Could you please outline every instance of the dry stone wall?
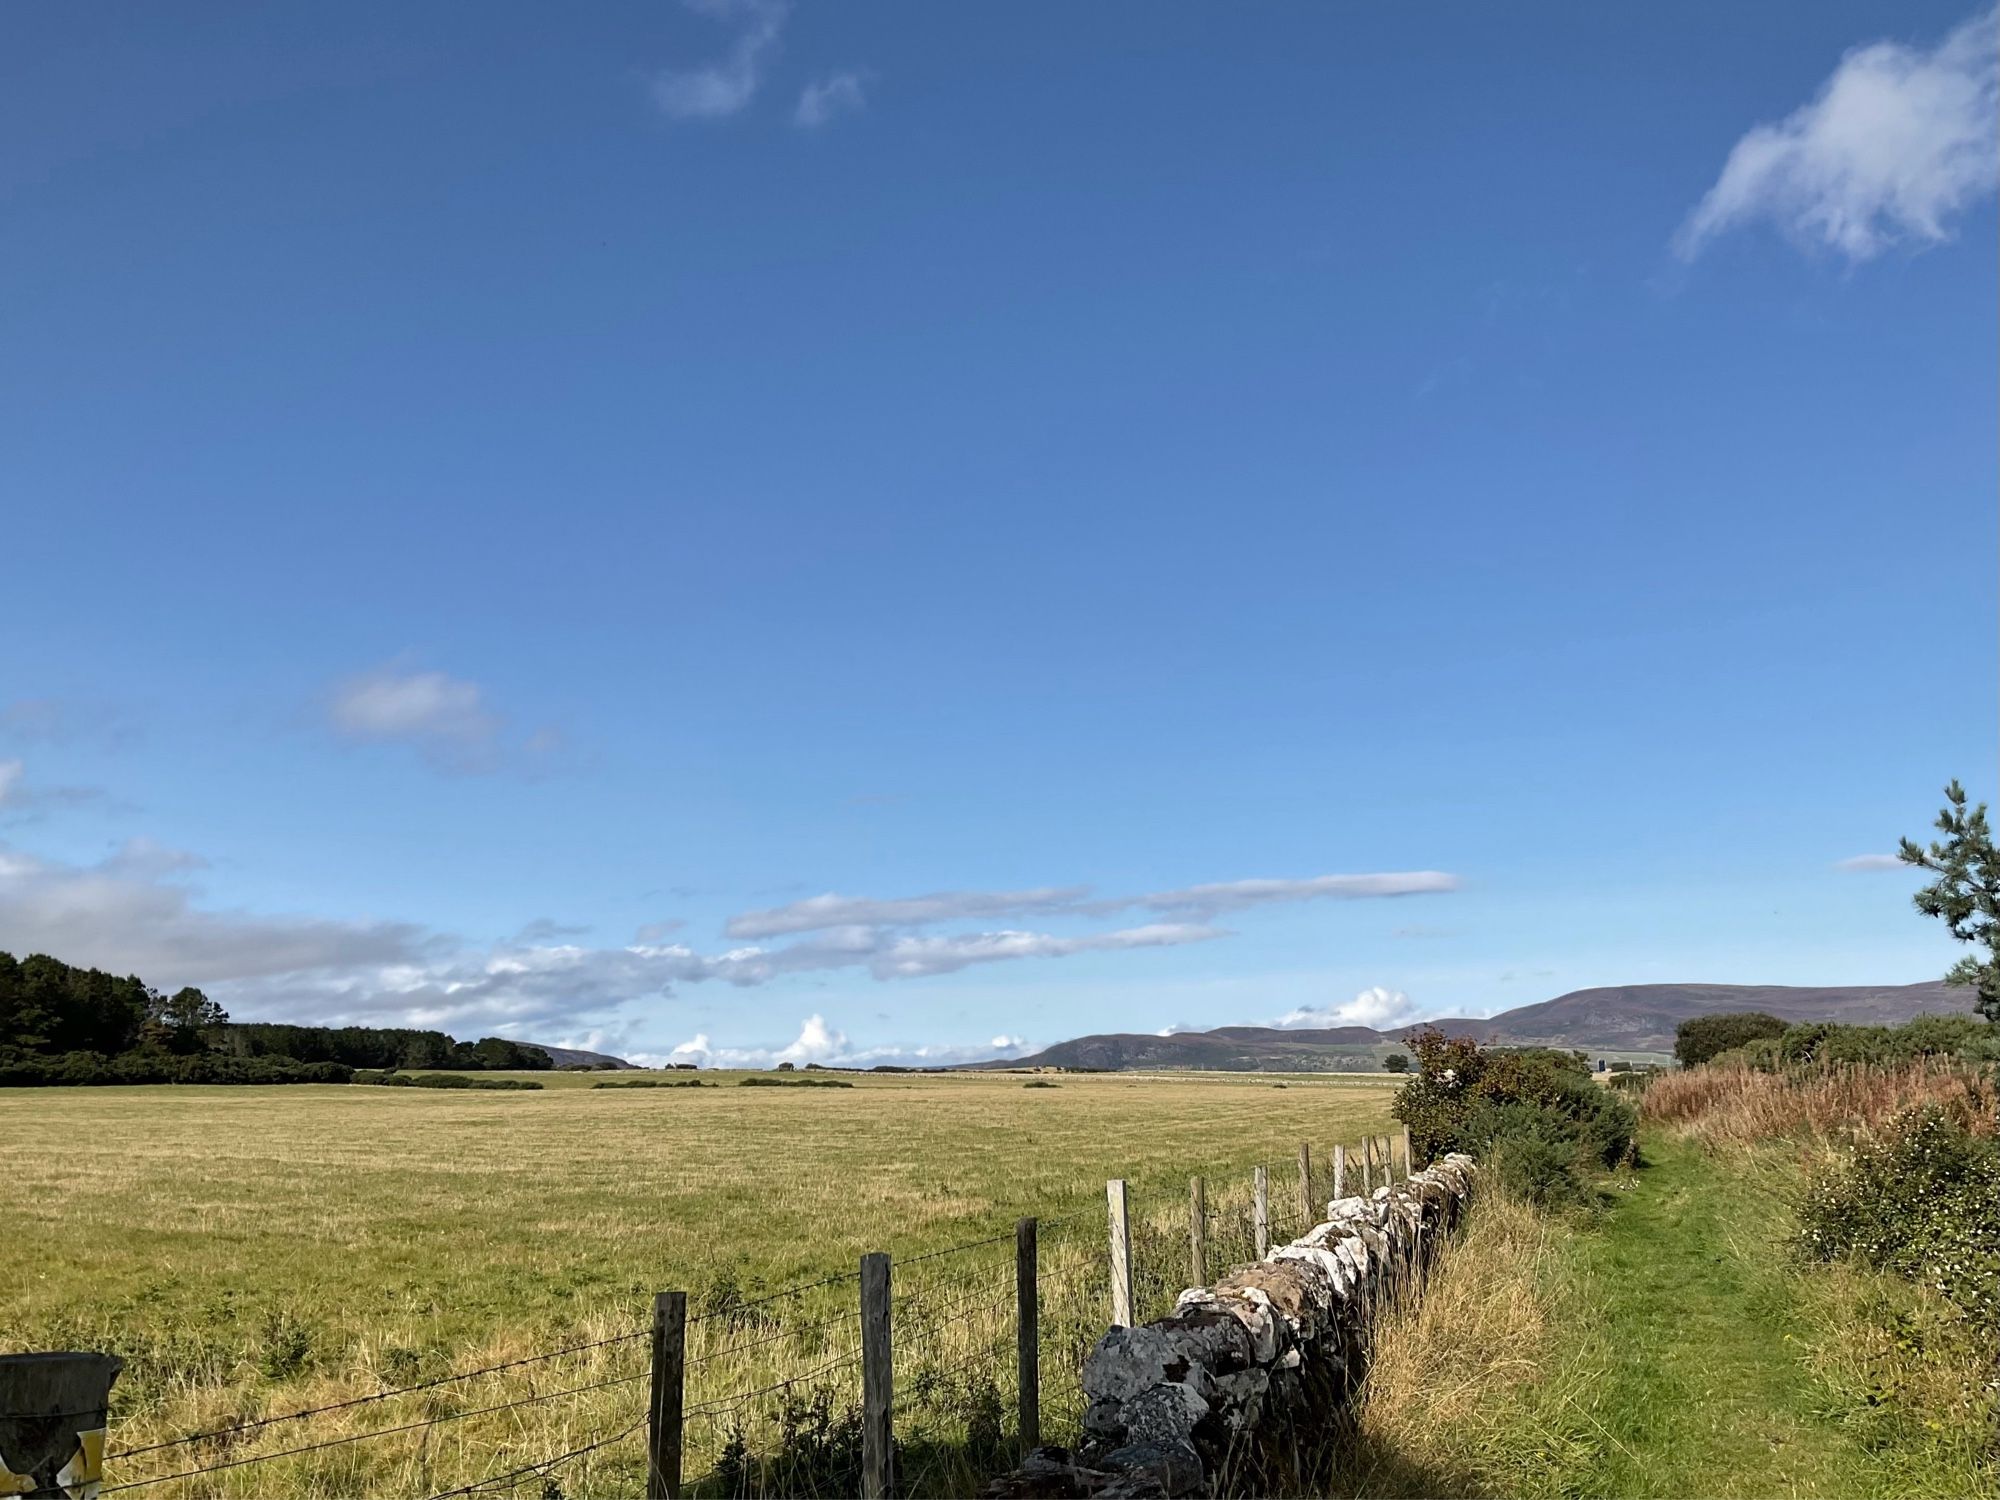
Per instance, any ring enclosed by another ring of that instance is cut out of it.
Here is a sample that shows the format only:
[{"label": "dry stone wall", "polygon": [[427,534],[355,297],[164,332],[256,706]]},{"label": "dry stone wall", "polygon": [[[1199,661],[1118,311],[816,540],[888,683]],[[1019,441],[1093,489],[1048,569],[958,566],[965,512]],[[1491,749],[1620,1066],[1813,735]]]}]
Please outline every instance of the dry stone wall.
[{"label": "dry stone wall", "polygon": [[1088,1405],[1079,1449],[1041,1448],[986,1493],[1013,1500],[1029,1497],[1174,1497],[1212,1494],[1231,1465],[1255,1464],[1268,1443],[1324,1423],[1345,1403],[1364,1373],[1376,1314],[1390,1299],[1418,1290],[1424,1268],[1469,1201],[1475,1170],[1471,1157],[1454,1154],[1370,1196],[1336,1199],[1313,1230],[1207,1287],[1182,1292],[1173,1316],[1136,1328],[1114,1327],[1096,1344],[1081,1373]]}]

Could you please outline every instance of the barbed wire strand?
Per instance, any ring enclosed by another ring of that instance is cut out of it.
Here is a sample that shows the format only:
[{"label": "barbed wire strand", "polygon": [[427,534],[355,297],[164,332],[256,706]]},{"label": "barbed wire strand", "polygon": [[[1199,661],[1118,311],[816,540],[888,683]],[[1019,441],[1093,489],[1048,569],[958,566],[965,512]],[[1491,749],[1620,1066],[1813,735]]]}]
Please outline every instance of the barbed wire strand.
[{"label": "barbed wire strand", "polygon": [[559,1464],[611,1445],[628,1437],[646,1424],[648,1418],[643,1416],[621,1431],[558,1455],[491,1476],[464,1486],[434,1493],[428,1500],[445,1500],[498,1487],[510,1480],[514,1482],[509,1488],[517,1487],[520,1480],[547,1472]]},{"label": "barbed wire strand", "polygon": [[502,1371],[545,1362],[582,1352],[649,1337],[651,1330],[642,1330],[607,1339],[593,1341],[468,1371],[460,1372],[396,1389],[265,1418],[259,1418],[222,1428],[107,1454],[106,1461],[114,1461],[306,1418],[368,1405]]},{"label": "barbed wire strand", "polygon": [[686,1362],[688,1368],[694,1368],[725,1356],[800,1337],[839,1324],[859,1321],[859,1309],[849,1309],[837,1315],[802,1325],[787,1326],[759,1338],[746,1340],[709,1351]]},{"label": "barbed wire strand", "polygon": [[354,1443],[433,1427],[447,1422],[494,1414],[521,1407],[610,1388],[648,1378],[650,1370],[577,1387],[520,1398],[493,1406],[446,1414],[418,1422],[353,1434],[266,1454],[254,1455],[170,1474],[106,1486],[98,1493],[105,1494],[150,1486],[347,1445]]},{"label": "barbed wire strand", "polygon": [[762,1396],[773,1394],[818,1377],[860,1359],[861,1351],[858,1347],[818,1367],[762,1387],[732,1393],[726,1396],[712,1399],[684,1411],[683,1417],[699,1416],[730,1407],[735,1407]]}]

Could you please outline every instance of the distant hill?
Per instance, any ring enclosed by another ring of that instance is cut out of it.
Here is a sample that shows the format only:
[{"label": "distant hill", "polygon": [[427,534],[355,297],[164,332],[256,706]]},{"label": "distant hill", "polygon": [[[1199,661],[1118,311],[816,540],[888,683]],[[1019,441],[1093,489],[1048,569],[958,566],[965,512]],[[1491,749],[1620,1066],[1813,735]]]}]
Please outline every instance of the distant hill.
[{"label": "distant hill", "polygon": [[562,1048],[546,1044],[526,1043],[538,1047],[549,1055],[556,1068],[579,1066],[604,1066],[624,1070],[637,1070],[637,1065],[619,1057],[591,1051]]},{"label": "distant hill", "polygon": [[1063,1067],[1113,1071],[1158,1069],[1233,1071],[1316,1071],[1335,1067],[1376,1068],[1385,1054],[1401,1049],[1389,1038],[1369,1028],[1295,1029],[1227,1027],[1207,1032],[1186,1032],[1163,1036],[1148,1034],[1094,1035],[1060,1043],[1030,1057],[970,1065],[976,1068]]},{"label": "distant hill", "polygon": [[1547,1045],[1589,1049],[1670,1051],[1676,1025],[1692,1016],[1718,1012],[1763,1011],[1789,1021],[1829,1021],[1850,1024],[1897,1024],[1928,1013],[1971,1013],[1974,991],[1933,981],[1914,985],[1817,987],[1698,984],[1656,984],[1585,989],[1487,1018],[1445,1018],[1430,1023],[1451,1034],[1495,1039],[1512,1045]]},{"label": "distant hill", "polygon": [[[1675,1027],[1689,1017],[1713,1012],[1759,1010],[1790,1020],[1822,1020],[1856,1024],[1896,1024],[1926,1013],[1970,1013],[1973,991],[1929,982],[1911,985],[1826,987],[1664,984],[1592,988],[1484,1018],[1453,1017],[1425,1023],[1451,1034],[1511,1045],[1543,1045],[1604,1053],[1671,1052]],[[1028,1057],[974,1064],[978,1068],[1070,1067],[1108,1070],[1197,1069],[1232,1071],[1310,1071],[1348,1067],[1373,1069],[1416,1026],[1385,1033],[1361,1026],[1314,1030],[1234,1026],[1204,1032],[1091,1035],[1060,1043]]]}]

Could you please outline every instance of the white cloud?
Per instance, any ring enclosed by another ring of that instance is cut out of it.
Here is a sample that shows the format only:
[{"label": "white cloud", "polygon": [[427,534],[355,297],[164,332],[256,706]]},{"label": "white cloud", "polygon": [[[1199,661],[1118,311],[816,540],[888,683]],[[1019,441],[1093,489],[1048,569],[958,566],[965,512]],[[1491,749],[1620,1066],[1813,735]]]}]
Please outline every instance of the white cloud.
[{"label": "white cloud", "polygon": [[1929,244],[1948,239],[1950,220],[1995,186],[1996,121],[2000,121],[2000,7],[1969,18],[1931,51],[1883,40],[1848,52],[1814,99],[1775,124],[1758,124],[1734,146],[1718,180],[1681,227],[1674,242],[1678,255],[1690,261],[1718,234],[1760,220],[1770,221],[1802,244],[1823,244],[1858,263],[1901,244]]},{"label": "white cloud", "polygon": [[1856,872],[1892,870],[1908,868],[1897,854],[1874,853],[1855,856],[1838,861],[1834,868],[1839,870]]},{"label": "white cloud", "polygon": [[25,776],[25,763],[18,759],[0,760],[0,808],[16,802],[21,794],[21,784]]},{"label": "white cloud", "polygon": [[943,892],[913,897],[886,899],[854,898],[828,893],[777,908],[751,911],[732,916],[724,926],[727,936],[752,939],[849,926],[913,926],[965,919],[976,919],[1074,910],[1087,892],[1086,888],[1070,887],[991,892]]},{"label": "white cloud", "polygon": [[839,115],[862,110],[867,102],[862,75],[852,72],[840,72],[805,87],[795,109],[794,122],[801,127],[811,129],[821,127]]},{"label": "white cloud", "polygon": [[1273,1023],[1278,1027],[1289,1029],[1306,1028],[1321,1029],[1346,1026],[1365,1026],[1380,1030],[1403,1024],[1413,1018],[1414,1004],[1405,993],[1376,985],[1360,992],[1351,1001],[1327,1007],[1298,1007]]},{"label": "white cloud", "polygon": [[999,1036],[986,1045],[892,1045],[855,1049],[844,1034],[817,1013],[802,1021],[797,1037],[788,1045],[717,1046],[705,1031],[674,1047],[662,1060],[633,1055],[632,1061],[692,1062],[706,1068],[766,1069],[782,1062],[860,1069],[883,1065],[911,1067],[948,1067],[970,1062],[1018,1056],[1034,1049],[1024,1038]]},{"label": "white cloud", "polygon": [[485,705],[483,692],[476,684],[435,671],[412,671],[389,666],[347,678],[334,687],[327,709],[328,722],[341,737],[360,742],[411,744],[440,769],[459,771],[491,770],[496,764],[502,720]]},{"label": "white cloud", "polygon": [[823,1062],[847,1054],[848,1045],[846,1036],[831,1029],[821,1015],[815,1013],[803,1023],[799,1036],[778,1054],[780,1059],[797,1063],[818,1061]]},{"label": "white cloud", "polygon": [[688,8],[722,22],[740,22],[742,28],[724,55],[713,63],[689,70],[664,70],[654,76],[651,87],[653,100],[664,113],[679,119],[720,119],[736,114],[750,103],[760,84],[769,53],[776,47],[789,8],[778,0],[685,0]]}]

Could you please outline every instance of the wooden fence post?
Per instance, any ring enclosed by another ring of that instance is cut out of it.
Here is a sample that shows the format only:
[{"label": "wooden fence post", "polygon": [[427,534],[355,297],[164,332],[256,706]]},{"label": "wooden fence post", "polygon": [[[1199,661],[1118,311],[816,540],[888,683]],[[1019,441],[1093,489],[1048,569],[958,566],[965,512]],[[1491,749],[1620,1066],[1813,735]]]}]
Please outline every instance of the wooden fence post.
[{"label": "wooden fence post", "polygon": [[1385,1135],[1380,1138],[1381,1156],[1385,1184],[1390,1184],[1394,1182],[1393,1164],[1393,1151],[1390,1137]]},{"label": "wooden fence post", "polygon": [[646,1486],[647,1500],[680,1500],[682,1472],[686,1309],[687,1295],[682,1290],[656,1293],[652,1334],[652,1369],[647,1441],[648,1466]]},{"label": "wooden fence post", "polygon": [[1373,1193],[1374,1154],[1373,1137],[1365,1137],[1363,1142],[1362,1175],[1364,1197]]},{"label": "wooden fence post", "polygon": [[893,1388],[890,1258],[885,1252],[866,1253],[860,1261],[863,1388],[862,1446],[862,1494],[865,1500],[888,1500],[894,1489]]},{"label": "wooden fence post", "polygon": [[1334,1200],[1346,1197],[1347,1155],[1345,1145],[1337,1144],[1333,1148],[1333,1186],[1332,1193]]},{"label": "wooden fence post", "polygon": [[1269,1184],[1267,1166],[1257,1165],[1253,1174],[1253,1229],[1256,1254],[1260,1260],[1269,1252]]},{"label": "wooden fence post", "polygon": [[1400,1131],[1404,1162],[1406,1179],[1416,1171],[1412,1149],[1412,1141],[1409,1126],[1403,1125]]},{"label": "wooden fence post", "polygon": [[1115,1179],[1107,1183],[1111,1273],[1112,1324],[1125,1327],[1134,1327],[1133,1289],[1127,1181]]},{"label": "wooden fence post", "polygon": [[1302,1142],[1298,1149],[1299,1196],[1303,1217],[1302,1234],[1318,1222],[1312,1194],[1310,1149],[1308,1144]]},{"label": "wooden fence post", "polygon": [[1205,1287],[1208,1283],[1207,1267],[1205,1181],[1201,1176],[1190,1177],[1190,1240],[1192,1287]]},{"label": "wooden fence post", "polygon": [[1037,1219],[1025,1216],[1016,1222],[1017,1355],[1019,1430],[1023,1451],[1040,1446],[1039,1409],[1039,1344]]},{"label": "wooden fence post", "polygon": [[95,1494],[102,1478],[110,1388],[123,1367],[116,1356],[90,1352],[0,1354],[0,1457],[28,1484],[26,1490],[10,1489],[12,1493],[38,1497]]}]

